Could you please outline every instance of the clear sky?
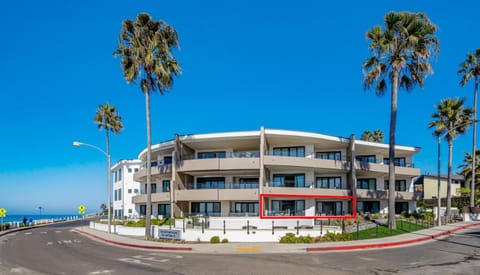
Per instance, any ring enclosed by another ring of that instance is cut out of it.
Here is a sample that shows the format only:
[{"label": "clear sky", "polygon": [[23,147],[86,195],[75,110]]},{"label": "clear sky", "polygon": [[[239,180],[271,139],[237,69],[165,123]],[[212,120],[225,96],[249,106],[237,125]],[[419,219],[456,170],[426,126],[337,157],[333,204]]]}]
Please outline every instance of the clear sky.
[{"label": "clear sky", "polygon": [[[181,49],[175,53],[182,67],[182,75],[175,80],[174,88],[167,95],[156,94],[151,98],[153,143],[171,139],[175,133],[183,134],[241,130],[257,130],[261,127],[310,131],[346,137],[353,133],[359,137],[364,130],[380,129],[388,136],[390,95],[380,97],[362,88],[362,62],[370,56],[365,34],[368,29],[383,22],[384,15],[389,11],[425,12],[439,28],[440,54],[432,64],[435,73],[427,78],[424,90],[400,91],[397,130],[397,144],[422,147],[422,151],[414,157],[414,164],[424,173],[436,173],[437,143],[427,125],[436,105],[445,97],[467,97],[467,105],[473,105],[473,83],[461,88],[457,71],[466,54],[480,47],[478,12],[480,4],[474,0],[458,2],[405,0],[401,1],[263,1],[253,0],[231,1],[174,1],[16,0],[2,2],[0,13],[2,36],[0,43],[0,127],[0,207],[6,207],[10,214],[35,212],[36,207],[43,206],[46,213],[75,213],[78,204],[85,204],[88,212],[98,212],[100,204],[106,202],[105,157],[100,153],[88,147],[72,147],[72,141],[77,140],[105,147],[105,134],[97,130],[93,118],[97,106],[107,101],[117,107],[124,120],[125,129],[120,135],[111,137],[112,161],[135,158],[146,145],[144,97],[137,85],[126,85],[118,60],[112,54],[116,47],[122,20],[135,18],[139,12],[148,12],[156,19],[163,19],[178,31]],[[453,160],[455,168],[461,163],[464,151],[471,151],[472,132],[455,139]],[[447,170],[447,145],[443,141],[442,172]]]}]

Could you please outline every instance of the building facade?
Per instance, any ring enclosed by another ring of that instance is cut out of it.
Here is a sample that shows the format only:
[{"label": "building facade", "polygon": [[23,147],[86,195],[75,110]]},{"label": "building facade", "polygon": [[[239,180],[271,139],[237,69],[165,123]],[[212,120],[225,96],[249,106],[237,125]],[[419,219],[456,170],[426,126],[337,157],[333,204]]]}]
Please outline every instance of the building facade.
[{"label": "building facade", "polygon": [[[388,205],[388,145],[379,143],[356,140],[354,136],[347,138],[307,132],[269,129],[262,128],[258,131],[250,131],[187,135],[177,136],[172,140],[152,146],[152,167],[151,171],[152,193],[152,215],[170,217],[203,215],[208,216],[285,216],[326,216],[324,217],[355,215],[353,201],[350,197],[356,197],[356,212],[386,213]],[[412,167],[412,156],[420,150],[416,147],[396,145],[395,149],[396,197],[396,212],[413,211],[416,207],[416,200],[420,198],[420,193],[414,192],[413,178],[420,175],[420,170]],[[140,215],[146,215],[146,170],[142,168],[134,176],[135,181],[141,182],[141,194],[133,197],[133,201]],[[146,149],[139,154],[138,159],[144,163],[146,159]]]},{"label": "building facade", "polygon": [[140,194],[140,183],[134,180],[134,174],[140,170],[141,165],[141,161],[137,160],[121,160],[111,167],[113,186],[113,214],[116,219],[131,218],[137,218],[140,216],[136,206],[133,203],[133,197]]},{"label": "building facade", "polygon": [[[422,175],[415,179],[415,190],[422,193],[422,199],[436,199],[438,196],[438,179],[437,175]],[[453,197],[461,195],[460,189],[465,186],[465,181],[463,176],[459,175],[452,175],[451,184],[451,193]],[[446,198],[447,194],[447,175],[440,175],[440,198]]]}]

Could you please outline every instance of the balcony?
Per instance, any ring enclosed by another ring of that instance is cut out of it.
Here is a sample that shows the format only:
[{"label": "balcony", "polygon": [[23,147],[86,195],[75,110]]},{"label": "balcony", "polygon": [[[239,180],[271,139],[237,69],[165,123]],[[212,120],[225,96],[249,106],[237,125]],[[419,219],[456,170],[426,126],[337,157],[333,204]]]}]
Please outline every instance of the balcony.
[{"label": "balcony", "polygon": [[[164,192],[160,193],[152,193],[151,195],[151,199],[152,203],[161,202],[170,202],[170,192]],[[146,194],[142,194],[140,195],[139,195],[132,197],[132,202],[135,204],[142,204],[147,202],[147,196]]]},{"label": "balcony", "polygon": [[257,201],[259,196],[258,188],[250,189],[191,189],[175,190],[175,201],[217,201],[240,200],[246,200]]},{"label": "balcony", "polygon": [[187,189],[191,190],[204,189],[258,189],[259,187],[258,181],[257,183],[221,183],[213,182],[211,183],[190,183],[186,185]]},{"label": "balcony", "polygon": [[[151,175],[153,176],[160,175],[171,174],[172,170],[172,164],[158,165],[157,166],[157,162],[152,162],[151,171]],[[141,181],[145,179],[146,177],[146,172],[145,165],[142,165],[142,167],[138,172],[134,173],[134,181]]]},{"label": "balcony", "polygon": [[257,151],[247,151],[249,152],[244,152],[226,153],[216,158],[198,158],[194,155],[183,157],[182,161],[178,162],[177,171],[184,172],[202,171],[209,170],[256,170],[260,169],[259,152]]},{"label": "balcony", "polygon": [[[357,189],[357,197],[360,199],[369,199],[388,200],[388,191],[378,190]],[[396,191],[395,194],[396,194],[395,199],[398,200],[405,200],[409,201],[414,200],[420,200],[421,198],[422,193],[420,192],[412,192]]]},{"label": "balcony", "polygon": [[352,195],[350,190],[344,189],[338,189],[320,188],[300,187],[287,187],[271,186],[267,186],[263,188],[262,194],[282,194],[305,195],[327,195],[344,196],[348,196]]},{"label": "balcony", "polygon": [[[376,163],[366,162],[356,161],[355,164],[355,169],[358,170],[376,172],[386,174],[388,174],[389,166],[385,164],[381,163]],[[420,170],[416,168],[410,167],[399,166],[395,166],[395,174],[397,175],[414,176],[419,176],[420,174]]]},{"label": "balcony", "polygon": [[348,161],[344,160],[319,159],[302,157],[290,156],[283,156],[273,155],[273,152],[267,152],[264,158],[264,164],[267,166],[278,166],[301,167],[320,168],[325,169],[329,169],[337,171],[341,170],[345,172],[350,170],[350,166]]}]

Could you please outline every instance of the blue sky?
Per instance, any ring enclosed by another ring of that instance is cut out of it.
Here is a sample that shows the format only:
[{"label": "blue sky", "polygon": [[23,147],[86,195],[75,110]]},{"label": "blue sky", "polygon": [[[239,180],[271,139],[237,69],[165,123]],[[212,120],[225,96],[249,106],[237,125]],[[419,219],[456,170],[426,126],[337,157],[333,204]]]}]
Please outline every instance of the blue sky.
[{"label": "blue sky", "polygon": [[[97,130],[93,117],[97,106],[107,101],[117,107],[124,120],[124,132],[111,138],[112,161],[135,158],[146,145],[144,97],[137,86],[127,85],[122,76],[119,59],[113,57],[122,20],[135,18],[139,12],[148,12],[156,19],[163,19],[178,30],[181,48],[175,54],[184,71],[175,81],[174,88],[166,95],[155,94],[152,98],[152,137],[154,143],[171,139],[175,133],[183,134],[239,130],[256,130],[261,127],[310,131],[340,136],[359,135],[366,129],[381,129],[388,135],[390,96],[378,97],[372,92],[363,90],[361,65],[370,55],[365,34],[369,28],[382,23],[386,11],[425,12],[437,26],[442,51],[432,64],[435,73],[427,78],[424,90],[400,91],[397,130],[397,144],[420,146],[422,150],[414,159],[415,165],[424,172],[436,173],[436,142],[427,126],[436,104],[446,97],[467,97],[467,104],[472,105],[473,83],[461,88],[457,71],[466,54],[480,47],[479,24],[477,17],[480,4],[473,0],[455,4],[450,1],[227,1],[175,1],[19,0],[4,2],[0,11],[0,23],[3,28],[0,46],[0,78],[2,90],[0,94],[0,124],[2,128],[0,139],[0,207],[6,207],[10,214],[32,212],[41,204],[47,213],[74,213],[79,204],[85,204],[88,212],[98,212],[100,204],[106,201],[105,160],[103,155],[93,149],[72,147],[72,141],[78,140],[104,147],[105,135]],[[454,140],[454,168],[460,164],[464,151],[471,151],[471,132]],[[447,170],[447,149],[445,141],[442,147],[443,173]]]}]

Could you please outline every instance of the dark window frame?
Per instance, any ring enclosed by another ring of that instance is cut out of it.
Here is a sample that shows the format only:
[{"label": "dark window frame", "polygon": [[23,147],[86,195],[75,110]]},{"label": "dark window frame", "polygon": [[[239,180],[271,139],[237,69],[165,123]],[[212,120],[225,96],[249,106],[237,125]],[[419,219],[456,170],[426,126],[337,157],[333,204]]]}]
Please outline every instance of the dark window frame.
[{"label": "dark window frame", "polygon": [[305,157],[305,146],[291,146],[287,147],[274,147],[273,150],[273,155],[276,156],[296,157]]},{"label": "dark window frame", "polygon": [[316,152],[315,157],[317,159],[334,160],[341,160],[341,151],[325,151],[323,152]]},{"label": "dark window frame", "polygon": [[[357,179],[357,183],[356,185],[357,189],[371,190],[377,190],[376,178],[363,178],[361,179]],[[374,188],[372,189],[372,183]]]}]

